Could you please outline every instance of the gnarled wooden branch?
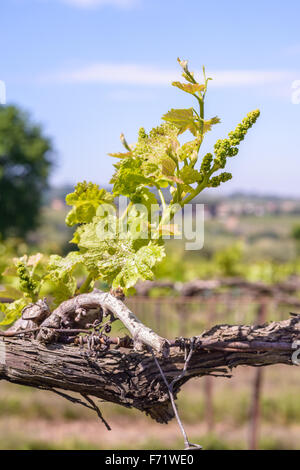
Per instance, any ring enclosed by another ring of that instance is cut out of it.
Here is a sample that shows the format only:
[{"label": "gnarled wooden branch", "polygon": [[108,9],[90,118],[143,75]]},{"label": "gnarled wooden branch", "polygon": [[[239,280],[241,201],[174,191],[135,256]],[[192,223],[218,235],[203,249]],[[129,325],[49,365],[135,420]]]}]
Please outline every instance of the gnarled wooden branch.
[{"label": "gnarled wooden branch", "polygon": [[120,320],[128,330],[132,336],[135,350],[142,350],[145,345],[152,348],[157,352],[168,356],[169,348],[169,343],[166,339],[161,337],[152,330],[144,325],[124,303],[111,294],[95,289],[93,292],[79,295],[64,302],[45,319],[41,324],[37,340],[49,343],[54,341],[56,333],[55,329],[65,327],[71,328],[75,326],[84,327],[93,320],[102,318],[104,313],[110,313]]},{"label": "gnarled wooden branch", "polygon": [[[44,344],[36,340],[24,339],[17,337],[2,337],[0,341],[0,379],[37,388],[63,390],[91,396],[128,407],[133,407],[145,412],[158,422],[166,423],[174,416],[165,384],[150,352],[140,352],[123,349],[119,350],[113,349],[97,358],[91,357],[82,348],[55,343]],[[223,325],[215,327],[195,338],[193,354],[189,362],[186,373],[174,386],[174,394],[176,395],[184,383],[193,378],[207,375],[220,376],[230,376],[232,368],[241,365],[258,367],[279,364],[293,365],[292,355],[300,338],[300,317],[296,316],[290,319],[261,326],[235,326]],[[180,374],[185,363],[184,352],[180,350],[178,341],[171,341],[170,357],[156,356],[169,384]]]}]

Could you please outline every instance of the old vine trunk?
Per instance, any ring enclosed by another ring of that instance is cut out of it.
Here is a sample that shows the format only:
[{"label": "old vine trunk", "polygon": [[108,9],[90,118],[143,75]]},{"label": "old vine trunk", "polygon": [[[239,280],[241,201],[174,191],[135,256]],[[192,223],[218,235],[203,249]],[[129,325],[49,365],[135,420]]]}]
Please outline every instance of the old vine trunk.
[{"label": "old vine trunk", "polygon": [[[48,390],[61,390],[83,394],[119,404],[123,406],[136,408],[148,414],[158,422],[166,423],[174,417],[167,388],[151,354],[146,351],[134,351],[130,349],[111,349],[96,358],[89,355],[83,348],[55,343],[46,345],[34,340],[15,337],[2,337],[0,341],[0,380],[6,380],[10,382]],[[292,355],[295,350],[295,342],[300,340],[300,317],[296,316],[291,319],[260,326],[233,326],[225,325],[217,326],[196,337],[196,345],[185,376],[174,387],[175,396],[185,382],[193,378],[207,375],[222,376],[230,376],[231,369],[237,366],[244,365],[257,367],[275,364],[293,365]],[[179,375],[185,362],[184,353],[178,346],[178,342],[174,341],[170,343],[170,357],[156,356],[169,382]]]}]

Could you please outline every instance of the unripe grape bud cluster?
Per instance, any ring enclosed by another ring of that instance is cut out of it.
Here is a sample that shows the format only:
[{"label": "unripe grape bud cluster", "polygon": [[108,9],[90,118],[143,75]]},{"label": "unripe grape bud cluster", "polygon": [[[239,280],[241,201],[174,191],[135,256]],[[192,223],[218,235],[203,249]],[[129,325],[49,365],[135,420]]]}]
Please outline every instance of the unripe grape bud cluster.
[{"label": "unripe grape bud cluster", "polygon": [[243,141],[248,131],[254,124],[257,120],[260,114],[260,110],[255,110],[250,112],[236,128],[235,130],[229,133],[227,139],[221,139],[217,141],[214,147],[216,158],[215,156],[214,163],[216,169],[220,168],[224,168],[226,164],[226,158],[235,156],[238,154],[238,150],[237,146]]},{"label": "unripe grape bud cluster", "polygon": [[34,293],[37,288],[37,284],[31,277],[24,263],[20,262],[17,265],[17,272],[19,279],[21,289],[29,294],[30,294]]},{"label": "unripe grape bud cluster", "polygon": [[232,174],[228,172],[224,172],[219,175],[211,178],[209,182],[209,186],[212,187],[217,187],[222,183],[226,182],[231,179],[232,179]]},{"label": "unripe grape bud cluster", "polygon": [[207,153],[203,158],[201,166],[201,172],[206,173],[208,173],[210,171],[212,162],[213,160],[213,155],[211,153]]}]

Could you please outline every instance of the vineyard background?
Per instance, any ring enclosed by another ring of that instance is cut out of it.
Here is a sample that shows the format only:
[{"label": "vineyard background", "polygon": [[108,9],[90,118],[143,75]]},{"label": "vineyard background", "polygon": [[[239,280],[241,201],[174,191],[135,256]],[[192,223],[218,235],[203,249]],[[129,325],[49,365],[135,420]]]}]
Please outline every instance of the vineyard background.
[{"label": "vineyard background", "polygon": [[[263,201],[234,195],[219,204],[217,200],[206,200],[205,249],[199,252],[184,252],[183,242],[168,241],[169,261],[160,268],[159,277],[163,280],[173,280],[177,289],[194,278],[212,279],[212,273],[217,273],[219,279],[230,279],[235,275],[252,283],[262,281],[268,286],[275,286],[288,281],[297,284],[299,275],[298,242],[292,237],[293,229],[297,224],[300,204],[297,200],[267,199]],[[202,443],[208,449],[236,449],[255,448],[272,449],[299,448],[300,408],[298,397],[299,372],[297,367],[273,366],[262,370],[243,367],[233,371],[233,379],[214,378],[208,377],[191,381],[180,394],[178,403],[184,422],[193,441]],[[112,428],[111,433],[104,430],[92,412],[72,404],[48,392],[2,383],[0,387],[0,449],[94,449],[179,448],[182,444],[174,421],[168,427],[154,423],[139,412],[103,402],[102,409]],[[205,289],[193,297],[184,297],[175,289],[157,287],[145,294],[127,299],[129,307],[146,323],[165,337],[192,336],[216,324],[229,323],[233,324],[251,323],[288,318],[290,311],[300,311],[300,296],[298,291],[274,297],[260,291],[233,287],[222,289]],[[3,246],[1,262],[8,264],[12,256],[27,251],[40,250],[66,252],[69,233],[64,224],[66,209],[63,200],[65,190],[61,187],[46,197],[41,227],[29,236],[25,245],[9,239]],[[239,213],[238,207],[247,207],[248,213]],[[113,330],[122,331],[122,326],[116,323]]]},{"label": "vineyard background", "polygon": [[[6,103],[0,106],[0,323],[4,317],[3,286],[8,287],[7,295],[15,296],[20,283],[12,274],[13,258],[42,252],[37,276],[45,270],[51,254],[66,255],[78,247],[69,243],[73,230],[67,227],[65,197],[77,183],[86,180],[108,190],[117,160],[107,155],[123,150],[124,138],[129,145],[136,143],[141,126],[148,133],[172,109],[186,110],[196,116],[191,104],[194,98],[177,88],[182,66],[193,73],[202,90],[202,64],[209,79],[207,93],[200,106],[199,122],[189,119],[186,126],[198,134],[207,129],[197,165],[193,166],[194,151],[190,153],[191,170],[206,167],[211,151],[223,166],[221,155],[234,154],[236,150],[222,151],[224,139],[251,110],[260,110],[260,117],[243,143],[245,121],[228,140],[241,143],[239,155],[227,159],[225,181],[232,172],[233,179],[199,194],[194,203],[205,204],[205,237],[203,250],[186,252],[184,240],[166,241],[167,256],[157,268],[157,280],[175,283],[174,288],[160,286],[127,299],[128,304],[145,323],[167,337],[198,334],[218,323],[260,323],[266,320],[280,320],[300,311],[300,199],[299,172],[300,48],[299,32],[300,0],[238,2],[234,0],[209,2],[169,0],[0,0],[1,30],[0,82],[6,87]],[[180,413],[190,439],[208,449],[300,449],[299,368],[276,365],[259,369],[239,367],[230,378],[206,378],[188,381],[178,398]],[[0,449],[182,449],[182,439],[176,421],[161,426],[140,412],[108,403],[99,403],[113,430],[108,433],[92,411],[69,402],[53,393],[14,385],[0,380]],[[202,289],[193,297],[182,294],[182,286],[195,280],[226,281],[234,279],[257,285],[253,290],[235,285]],[[168,170],[163,171],[185,183],[190,178],[186,171]],[[75,273],[78,286],[82,287],[86,273],[81,265]],[[24,282],[24,270],[19,266],[24,290],[34,293],[34,283]],[[182,145],[197,135],[183,133],[179,138]],[[113,326],[113,334],[127,333],[117,321]],[[296,289],[282,291],[282,284],[297,285]],[[155,161],[169,160],[169,149],[162,159],[155,157]],[[170,192],[162,190],[162,194],[169,203]],[[60,290],[67,293],[65,276]],[[204,125],[201,116],[206,123],[222,121],[217,125]],[[272,290],[256,288],[260,282]],[[42,295],[51,296],[46,285]],[[97,287],[105,289],[109,286],[98,283]],[[214,178],[212,186],[221,181]]]}]

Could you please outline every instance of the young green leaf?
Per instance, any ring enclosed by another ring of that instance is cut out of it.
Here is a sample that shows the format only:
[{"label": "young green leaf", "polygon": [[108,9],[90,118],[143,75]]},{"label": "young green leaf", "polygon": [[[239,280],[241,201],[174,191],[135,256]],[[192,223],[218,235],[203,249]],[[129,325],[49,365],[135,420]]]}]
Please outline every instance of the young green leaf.
[{"label": "young green leaf", "polygon": [[0,293],[0,297],[7,299],[17,300],[23,297],[23,292],[18,289],[14,288],[13,286],[7,285],[5,288],[5,290],[1,290]]},{"label": "young green leaf", "polygon": [[74,296],[77,288],[77,282],[73,273],[76,267],[83,264],[84,260],[79,252],[70,252],[65,258],[56,255],[52,255],[49,262],[48,271],[44,279],[44,282],[49,282],[52,286],[54,301],[54,305],[57,306],[63,301]]},{"label": "young green leaf", "polygon": [[184,166],[180,171],[179,175],[185,184],[192,184],[199,181],[203,179],[203,174],[197,170],[190,166]]},{"label": "young green leaf", "polygon": [[72,210],[67,214],[66,221],[67,225],[72,226],[82,223],[89,223],[94,217],[99,206],[104,203],[111,204],[114,198],[113,198],[112,194],[103,189],[100,189],[98,185],[84,181],[83,183],[79,183],[75,188],[75,191],[66,197],[66,203],[71,206],[73,206]]},{"label": "young green leaf", "polygon": [[26,298],[22,297],[24,298],[19,299],[12,303],[0,303],[0,314],[1,312],[3,318],[2,319],[0,323],[0,326],[6,326],[10,325],[16,321],[17,319],[21,317],[22,311],[30,302],[30,299]]},{"label": "young green leaf", "polygon": [[217,124],[221,122],[220,118],[216,116],[217,117],[214,117],[209,120],[203,122],[203,132],[206,133],[207,131],[211,131],[213,125]]},{"label": "young green leaf", "polygon": [[195,118],[193,107],[188,109],[171,109],[169,112],[162,116],[162,119],[173,124],[178,128],[179,134],[181,134],[187,130],[189,130],[195,137],[199,131],[199,126]]},{"label": "young green leaf", "polygon": [[205,90],[205,85],[196,83],[190,83],[172,82],[172,85],[188,93],[193,94],[200,91],[201,92]]},{"label": "young green leaf", "polygon": [[151,242],[148,245],[141,248],[130,256],[126,257],[125,262],[117,276],[113,281],[113,288],[121,287],[126,290],[135,285],[138,280],[149,280],[153,279],[154,275],[153,269],[156,264],[162,260],[165,255],[164,248]]},{"label": "young green leaf", "polygon": [[108,155],[112,157],[121,159],[123,158],[127,158],[131,156],[132,156],[132,152],[120,152],[116,153],[109,153]]}]

